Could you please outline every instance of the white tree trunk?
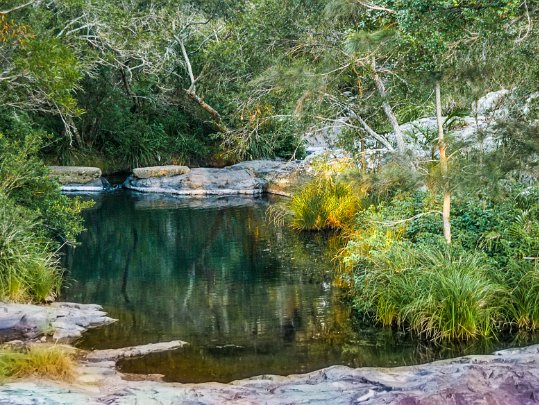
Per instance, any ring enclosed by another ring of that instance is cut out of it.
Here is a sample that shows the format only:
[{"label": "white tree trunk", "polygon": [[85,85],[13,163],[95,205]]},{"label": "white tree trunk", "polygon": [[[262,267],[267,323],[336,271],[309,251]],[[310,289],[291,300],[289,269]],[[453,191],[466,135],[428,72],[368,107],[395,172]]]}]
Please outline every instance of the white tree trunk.
[{"label": "white tree trunk", "polygon": [[444,237],[449,245],[451,243],[451,228],[450,217],[451,197],[449,180],[448,175],[448,160],[446,154],[446,147],[444,139],[444,134],[442,114],[440,81],[436,81],[435,85],[436,101],[436,113],[438,129],[438,143],[440,158],[440,163],[444,194],[442,215],[443,219],[443,229]]},{"label": "white tree trunk", "polygon": [[383,101],[383,110],[391,125],[392,126],[397,145],[397,149],[399,153],[405,152],[406,147],[403,134],[396,117],[391,106],[387,100],[387,95],[385,87],[382,80],[378,74],[376,66],[376,59],[372,58],[371,66],[372,70],[373,79],[376,85],[378,91]]}]

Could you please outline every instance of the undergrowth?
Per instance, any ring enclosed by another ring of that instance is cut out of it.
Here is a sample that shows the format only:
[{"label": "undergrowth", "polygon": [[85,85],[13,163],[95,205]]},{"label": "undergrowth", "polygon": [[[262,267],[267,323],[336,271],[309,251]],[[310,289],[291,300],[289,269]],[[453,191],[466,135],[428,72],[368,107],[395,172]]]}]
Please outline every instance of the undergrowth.
[{"label": "undergrowth", "polygon": [[289,225],[296,230],[338,230],[348,241],[339,254],[338,285],[349,287],[356,311],[372,323],[406,330],[423,339],[436,342],[459,341],[495,337],[508,331],[534,331],[539,329],[539,191],[537,187],[511,184],[499,199],[465,193],[453,195],[452,218],[453,241],[450,247],[442,237],[441,197],[436,188],[418,191],[415,182],[403,183],[398,171],[393,170],[388,174],[377,173],[363,176],[357,173],[317,178],[302,188],[288,203],[290,215]]}]

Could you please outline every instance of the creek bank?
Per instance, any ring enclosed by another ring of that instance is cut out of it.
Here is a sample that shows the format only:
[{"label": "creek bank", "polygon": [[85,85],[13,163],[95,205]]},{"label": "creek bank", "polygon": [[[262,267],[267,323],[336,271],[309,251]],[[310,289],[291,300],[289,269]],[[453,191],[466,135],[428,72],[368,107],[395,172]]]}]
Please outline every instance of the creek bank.
[{"label": "creek bank", "polygon": [[[391,368],[352,368],[341,366],[330,367],[306,374],[285,376],[265,375],[235,381],[228,384],[219,383],[185,384],[161,382],[162,375],[126,375],[115,369],[118,359],[180,349],[188,343],[181,341],[172,341],[125,348],[80,353],[75,382],[63,383],[29,378],[7,382],[0,387],[0,403],[4,405],[45,404],[72,404],[76,403],[95,404],[220,404],[224,403],[245,404],[327,404],[475,404],[479,403],[498,404],[534,404],[539,400],[539,345],[516,349],[503,350],[490,355],[468,356],[415,366]],[[71,340],[86,328],[114,322],[102,310],[100,306],[68,303],[57,303],[46,306],[15,304],[2,304],[0,311],[0,329],[5,330],[19,330],[34,331],[28,337],[34,338],[48,328]]]},{"label": "creek bank", "polygon": [[4,384],[0,390],[0,403],[7,405],[32,404],[71,404],[75,403],[96,404],[221,404],[225,403],[244,404],[328,404],[471,404],[536,404],[539,397],[539,345],[525,348],[507,350],[484,356],[469,356],[416,366],[392,368],[367,368],[353,369],[342,366],[336,366],[301,375],[279,376],[266,375],[235,381],[229,384],[215,383],[191,384],[165,383],[158,381],[158,375],[142,376],[124,375],[114,369],[115,361],[104,360],[97,362],[83,361],[79,364],[77,381],[69,384],[48,381],[18,380]]},{"label": "creek bank", "polygon": [[83,332],[91,328],[107,325],[117,321],[107,316],[100,305],[58,302],[48,305],[14,304],[0,303],[0,341],[19,339],[27,340],[50,336],[55,342],[70,342],[80,337]]}]

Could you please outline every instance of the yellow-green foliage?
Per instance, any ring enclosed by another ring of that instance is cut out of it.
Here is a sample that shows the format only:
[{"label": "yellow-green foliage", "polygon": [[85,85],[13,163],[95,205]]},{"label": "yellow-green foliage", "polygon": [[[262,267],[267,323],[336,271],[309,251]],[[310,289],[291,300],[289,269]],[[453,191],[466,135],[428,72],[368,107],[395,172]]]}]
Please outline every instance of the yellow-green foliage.
[{"label": "yellow-green foliage", "polygon": [[53,346],[33,346],[24,350],[6,349],[0,349],[0,379],[12,378],[35,377],[66,381],[72,381],[75,375],[75,363],[71,354],[64,348]]},{"label": "yellow-green foliage", "polygon": [[354,217],[360,206],[360,196],[355,192],[350,184],[340,182],[331,177],[324,177],[314,180],[307,184],[294,195],[290,203],[289,207],[292,213],[291,227],[295,229],[305,231],[330,229],[337,230],[342,230],[351,226]]}]

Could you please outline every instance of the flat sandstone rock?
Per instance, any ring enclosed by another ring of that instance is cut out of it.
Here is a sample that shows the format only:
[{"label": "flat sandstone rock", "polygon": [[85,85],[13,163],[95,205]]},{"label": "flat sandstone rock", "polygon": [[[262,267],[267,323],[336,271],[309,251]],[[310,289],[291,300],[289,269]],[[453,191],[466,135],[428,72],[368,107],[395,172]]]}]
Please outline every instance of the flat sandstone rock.
[{"label": "flat sandstone rock", "polygon": [[64,166],[63,166],[48,166],[52,176],[57,177],[59,181],[62,185],[67,184],[86,184],[94,182],[102,177],[102,172],[99,168],[93,167]]},{"label": "flat sandstone rock", "polygon": [[99,305],[58,302],[50,305],[41,305],[0,303],[0,329],[6,334],[10,331],[20,332],[22,339],[38,337],[46,333],[52,334],[55,341],[68,342],[81,336],[84,331],[91,328],[106,325],[116,321],[108,316]]},{"label": "flat sandstone rock", "polygon": [[161,166],[149,167],[137,168],[133,169],[133,174],[135,178],[142,179],[147,179],[153,177],[162,177],[182,175],[190,172],[190,169],[186,166],[181,166],[170,165],[166,166]]},{"label": "flat sandstone rock", "polygon": [[[79,376],[75,384],[57,383],[51,381],[30,379],[5,382],[0,391],[0,405],[40,404],[113,404],[117,405],[146,404],[205,404],[210,405],[233,404],[257,404],[280,405],[290,404],[373,405],[387,404],[402,405],[472,405],[479,404],[506,405],[535,404],[539,395],[539,345],[525,348],[508,350],[485,356],[478,355],[413,366],[390,368],[362,368],[354,369],[343,366],[333,366],[306,374],[285,376],[264,375],[236,381],[229,384],[215,383],[189,384],[167,383],[141,378],[137,381],[126,380],[122,374],[115,370],[115,361],[90,361],[78,367]],[[142,352],[139,347],[127,349],[128,354]],[[176,347],[176,342],[165,343]],[[156,345],[147,345],[154,350]]]},{"label": "flat sandstone rock", "polygon": [[261,179],[257,178],[251,170],[239,168],[230,167],[221,169],[209,168],[196,168],[191,170],[187,173],[182,175],[158,177],[151,177],[144,179],[138,178],[134,175],[128,178],[124,184],[124,187],[133,190],[143,192],[198,196],[207,195],[256,195],[262,193],[264,183]]}]

